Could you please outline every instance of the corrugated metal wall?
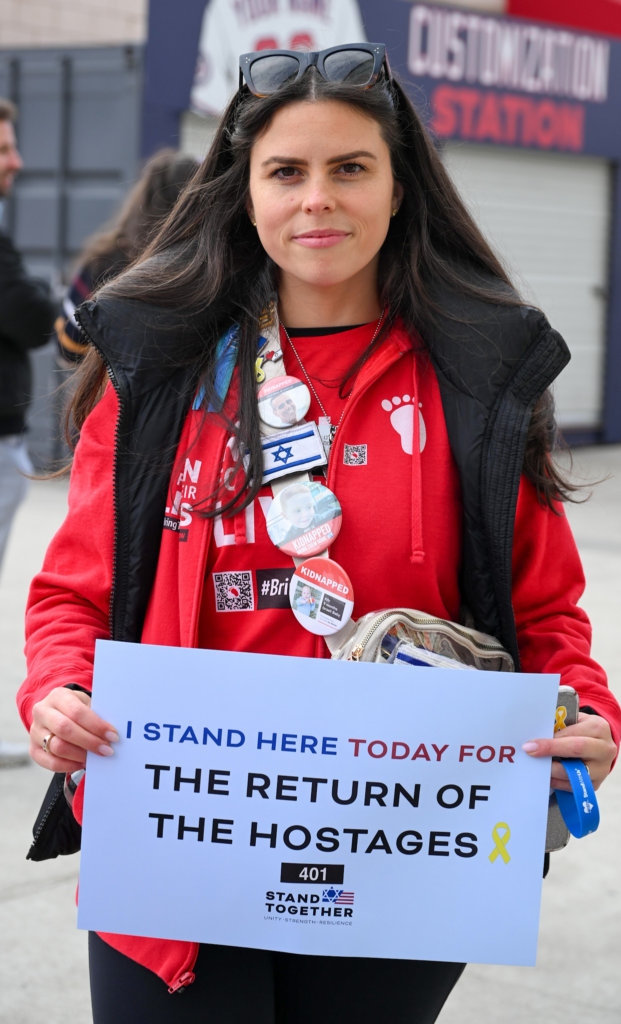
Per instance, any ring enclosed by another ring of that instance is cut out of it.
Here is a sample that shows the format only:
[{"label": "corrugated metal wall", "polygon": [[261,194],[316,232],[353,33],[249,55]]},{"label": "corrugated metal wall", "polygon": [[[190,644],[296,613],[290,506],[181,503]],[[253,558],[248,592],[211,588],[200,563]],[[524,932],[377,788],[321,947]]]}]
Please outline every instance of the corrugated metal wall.
[{"label": "corrugated metal wall", "polygon": [[560,427],[572,432],[601,430],[603,418],[603,389],[606,353],[606,329],[612,189],[612,175],[609,161],[592,157],[450,143],[444,149],[445,163],[481,228],[505,262],[524,299],[540,306],[568,343],[573,358],[554,385]]},{"label": "corrugated metal wall", "polygon": [[[10,234],[32,273],[50,279],[59,296],[84,240],[114,214],[138,170],[142,89],[142,49],[134,46],[119,47],[15,50],[0,51],[0,94],[13,100],[19,108],[18,143],[25,165],[10,200],[5,203],[2,227]],[[37,466],[49,465],[61,452],[56,423],[58,400],[52,394],[63,375],[56,371],[53,344],[31,354],[35,376],[34,399],[30,412],[30,446]]]}]

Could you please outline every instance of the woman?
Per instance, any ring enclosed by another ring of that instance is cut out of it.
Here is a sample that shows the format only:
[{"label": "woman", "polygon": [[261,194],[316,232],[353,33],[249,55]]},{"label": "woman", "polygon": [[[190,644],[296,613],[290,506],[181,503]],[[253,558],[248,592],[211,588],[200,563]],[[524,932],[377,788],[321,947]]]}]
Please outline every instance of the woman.
[{"label": "woman", "polygon": [[171,149],[162,149],[147,162],[140,178],[129,194],[113,226],[97,234],[88,241],[80,257],[80,264],[69,285],[63,304],[65,316],[58,318],[55,325],[61,355],[70,363],[79,362],[87,350],[74,317],[75,309],[105,282],[120,274],[136,257],[173,207],[183,189],[198,168],[194,158]]},{"label": "woman", "polygon": [[[567,348],[540,312],[521,305],[500,265],[464,208],[409,100],[391,76],[381,46],[362,44],[311,57],[285,53],[263,66],[264,52],[239,59],[246,79],[225,113],[210,154],[142,259],[77,314],[93,348],[85,360],[73,411],[81,435],[74,461],[69,512],[32,587],[28,615],[29,674],[18,701],[36,763],[66,773],[84,765],[85,749],[109,757],[118,734],[88,708],[95,638],[317,657],[330,656],[312,616],[294,616],[287,595],[262,605],[258,578],[291,576],[292,559],[270,543],[263,514],[273,490],[263,485],[265,432],[258,421],[256,387],[271,365],[308,383],[312,396],[307,422],[318,422],[331,449],[326,483],[342,505],[342,529],[328,552],[352,577],[356,617],[385,606],[415,607],[453,621],[467,620],[499,638],[526,671],[557,672],[579,691],[584,713],[559,739],[531,741],[531,756],[579,756],[588,764],[595,787],[605,779],[616,753],[621,715],[600,668],[589,656],[590,625],[577,603],[584,585],[580,562],[561,503],[572,491],[551,460],[555,424],[547,387],[567,362]],[[460,964],[298,956],[110,935],[90,937],[94,1021],[337,1021],[433,1022],[464,967]],[[561,765],[552,763],[553,786],[569,788]],[[161,977],[172,992],[187,989],[183,1002],[167,995]],[[81,789],[73,806],[80,815]]]}]

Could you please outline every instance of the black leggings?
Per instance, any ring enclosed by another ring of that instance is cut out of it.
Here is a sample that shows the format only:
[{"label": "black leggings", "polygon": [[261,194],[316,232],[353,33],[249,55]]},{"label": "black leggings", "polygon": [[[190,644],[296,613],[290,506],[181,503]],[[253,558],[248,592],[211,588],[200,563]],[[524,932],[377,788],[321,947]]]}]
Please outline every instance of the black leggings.
[{"label": "black leggings", "polygon": [[161,978],[104,943],[94,932],[89,934],[89,953],[93,1024],[279,1024],[348,1024],[433,1024],[464,968],[463,964],[438,962],[299,955],[217,945],[201,945],[195,969],[196,981],[182,993],[169,994]]}]

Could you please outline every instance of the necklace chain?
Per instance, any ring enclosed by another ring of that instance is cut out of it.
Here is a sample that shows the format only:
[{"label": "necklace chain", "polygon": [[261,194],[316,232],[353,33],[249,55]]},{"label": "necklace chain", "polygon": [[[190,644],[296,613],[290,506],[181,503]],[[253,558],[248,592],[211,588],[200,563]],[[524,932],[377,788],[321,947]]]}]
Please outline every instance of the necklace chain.
[{"label": "necklace chain", "polygon": [[[331,420],[326,411],[316,391],[297,350],[284,324],[282,326],[287,340],[293,351],[298,361],[314,397],[323,415],[330,426],[330,446],[333,442],[337,431],[341,423],[346,410],[347,404],[355,387],[357,375],[351,390],[345,401],[345,404],[338,422],[335,426],[331,424]],[[377,337],[384,319],[386,307],[384,307],[379,319],[373,336],[370,343],[371,346]]]}]

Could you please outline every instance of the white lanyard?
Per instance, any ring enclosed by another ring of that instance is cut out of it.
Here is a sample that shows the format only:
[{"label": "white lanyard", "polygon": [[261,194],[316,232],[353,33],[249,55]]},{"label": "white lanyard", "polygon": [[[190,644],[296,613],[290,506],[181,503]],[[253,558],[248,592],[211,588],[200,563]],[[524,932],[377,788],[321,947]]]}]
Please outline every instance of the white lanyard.
[{"label": "white lanyard", "polygon": [[[285,329],[285,333],[312,392],[323,414],[320,429],[315,422],[307,422],[304,418],[310,404],[310,393],[302,382],[285,374],[276,309],[272,308],[261,322],[263,344],[259,348],[256,364],[257,394],[261,423],[264,469],[263,482],[271,485],[273,499],[266,516],[268,534],[274,545],[292,557],[296,570],[291,579],[289,593],[292,611],[302,626],[316,635],[328,636],[340,631],[350,618],[353,610],[353,592],[350,579],[339,564],[329,558],[329,548],[341,528],[342,514],[338,500],[326,486],[312,479],[312,469],[327,465],[330,447],[344,414],[345,408],[337,425],[332,425],[297,351]],[[373,339],[377,337],[385,315],[382,311]],[[284,429],[278,429],[281,424],[291,424]]]}]

